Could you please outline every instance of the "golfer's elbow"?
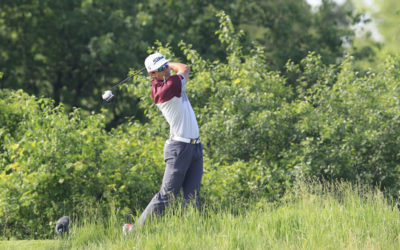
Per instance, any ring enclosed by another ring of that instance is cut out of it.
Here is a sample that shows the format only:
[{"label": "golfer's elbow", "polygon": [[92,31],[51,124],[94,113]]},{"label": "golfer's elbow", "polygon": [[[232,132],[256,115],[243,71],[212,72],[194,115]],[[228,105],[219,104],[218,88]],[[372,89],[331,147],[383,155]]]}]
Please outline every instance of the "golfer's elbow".
[{"label": "golfer's elbow", "polygon": [[190,78],[189,77],[190,71],[191,69],[189,68],[191,67],[185,64],[183,68],[183,74],[186,79]]},{"label": "golfer's elbow", "polygon": [[188,65],[181,63],[173,62],[169,62],[169,67],[174,71],[177,73],[181,74],[187,79],[188,79],[190,71],[190,67]]},{"label": "golfer's elbow", "polygon": [[185,68],[184,73],[188,75],[189,75],[191,70],[190,66],[186,65],[185,64]]}]

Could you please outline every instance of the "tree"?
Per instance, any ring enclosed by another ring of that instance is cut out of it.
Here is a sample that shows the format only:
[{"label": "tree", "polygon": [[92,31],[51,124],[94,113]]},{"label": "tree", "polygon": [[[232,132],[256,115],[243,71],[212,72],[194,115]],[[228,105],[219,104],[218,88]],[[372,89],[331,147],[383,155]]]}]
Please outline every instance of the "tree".
[{"label": "tree", "polygon": [[[350,17],[344,9],[331,1],[325,0],[319,11],[313,13],[305,0],[274,1],[270,0],[253,0],[249,2],[221,0],[132,1],[124,0],[68,0],[62,1],[40,0],[5,0],[0,3],[0,65],[5,77],[0,83],[1,88],[23,89],[29,93],[39,96],[51,97],[57,104],[64,103],[67,111],[77,106],[89,111],[99,111],[103,104],[101,97],[102,92],[119,80],[125,78],[130,68],[138,69],[143,67],[143,62],[148,50],[158,40],[165,44],[169,43],[179,59],[184,56],[178,47],[180,40],[190,44],[208,61],[225,60],[227,54],[224,47],[220,46],[215,32],[219,25],[216,13],[223,9],[230,16],[234,26],[243,29],[246,35],[241,37],[241,43],[245,49],[254,41],[265,48],[266,67],[274,69],[282,69],[289,58],[297,64],[309,51],[315,51],[321,54],[324,63],[335,63],[344,53],[342,37],[347,37],[350,42],[352,34],[348,26]],[[134,117],[140,120],[144,119],[143,113],[137,106],[138,98],[120,90],[118,100],[109,106],[108,123],[112,127],[124,121],[124,116]]]},{"label": "tree", "polygon": [[[0,60],[4,73],[4,79],[1,83],[1,88],[21,88],[36,95],[50,97],[55,100],[56,104],[65,103],[69,111],[73,107],[81,107],[87,110],[98,110],[101,102],[101,92],[117,80],[125,76],[127,72],[127,67],[141,63],[141,59],[144,55],[143,44],[131,42],[133,36],[140,41],[142,35],[134,26],[135,4],[131,1],[124,0],[118,1],[98,1],[80,0],[58,1],[25,1],[2,1],[0,6],[2,10],[0,19],[1,53]],[[132,115],[136,115],[135,101],[131,101],[128,107]],[[117,107],[112,111],[117,114],[124,107]],[[135,54],[142,50],[142,54]]]},{"label": "tree", "polygon": [[386,1],[380,0],[374,0],[374,4],[378,7],[371,13],[376,21],[377,19],[377,26],[380,32],[384,38],[385,48],[390,54],[398,53],[398,50],[400,42],[400,29],[399,25],[400,19],[400,2],[393,0]]},{"label": "tree", "polygon": [[398,47],[400,43],[400,29],[398,25],[400,18],[400,2],[392,0],[386,1],[378,0],[370,1],[352,0],[357,11],[361,13],[361,17],[366,20],[364,22],[371,24],[368,26],[363,26],[362,30],[353,45],[350,52],[356,57],[355,66],[356,69],[362,71],[377,71],[376,65],[378,65],[389,55],[395,55],[398,51]]},{"label": "tree", "polygon": [[327,64],[337,63],[337,60],[343,57],[345,48],[345,42],[351,43],[354,33],[349,27],[354,21],[354,16],[349,10],[352,6],[344,5],[338,5],[334,2],[329,0],[324,0],[317,11],[313,11],[306,1],[290,0],[288,1],[253,1],[247,4],[242,1],[237,1],[238,5],[239,18],[240,22],[238,25],[243,28],[249,35],[249,39],[253,40],[265,47],[268,60],[274,69],[282,69],[288,60],[299,63],[311,50],[321,55],[324,63]]}]

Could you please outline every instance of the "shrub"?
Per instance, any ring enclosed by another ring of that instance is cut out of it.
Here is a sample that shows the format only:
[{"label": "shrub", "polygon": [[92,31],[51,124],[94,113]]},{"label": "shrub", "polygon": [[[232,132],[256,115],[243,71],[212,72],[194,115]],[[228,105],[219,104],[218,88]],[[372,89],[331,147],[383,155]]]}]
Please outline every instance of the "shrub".
[{"label": "shrub", "polygon": [[95,114],[82,118],[79,108],[67,115],[61,106],[55,107],[50,99],[38,99],[21,91],[14,92],[3,90],[0,95],[1,133],[0,198],[0,222],[2,234],[7,237],[11,235],[21,238],[51,237],[57,218],[65,214],[78,218],[89,205],[98,204],[100,209],[107,208],[112,203],[118,206],[121,214],[135,212],[146,204],[161,180],[162,155],[158,154],[161,150],[158,142],[147,135],[138,124],[131,124],[126,130],[122,127],[111,132],[105,132],[105,117],[101,114]]},{"label": "shrub", "polygon": [[296,104],[300,118],[296,126],[302,138],[295,151],[299,158],[298,167],[308,174],[315,175],[328,179],[345,179],[351,181],[360,181],[374,185],[378,185],[392,195],[396,195],[399,189],[399,156],[398,149],[400,145],[399,100],[399,58],[388,58],[384,71],[377,74],[372,73],[359,77],[351,68],[351,57],[341,65],[337,80],[331,85],[318,84],[313,87],[313,95],[305,98]]}]

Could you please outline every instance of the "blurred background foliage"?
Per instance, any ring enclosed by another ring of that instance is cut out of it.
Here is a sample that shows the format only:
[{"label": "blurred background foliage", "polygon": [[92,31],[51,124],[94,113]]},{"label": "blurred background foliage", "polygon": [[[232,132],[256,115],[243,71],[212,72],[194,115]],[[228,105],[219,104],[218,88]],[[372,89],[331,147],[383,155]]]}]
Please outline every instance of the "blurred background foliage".
[{"label": "blurred background foliage", "polygon": [[[242,31],[241,44],[245,52],[253,43],[263,47],[265,56],[265,67],[272,70],[284,70],[284,66],[289,59],[296,64],[311,51],[321,55],[325,64],[339,63],[345,53],[345,44],[351,45],[354,38],[354,32],[350,27],[359,21],[359,16],[350,3],[341,5],[331,1],[322,1],[322,5],[315,11],[305,0],[272,1],[259,0],[245,1],[178,0],[174,1],[82,0],[54,1],[46,0],[5,0],[0,2],[0,67],[4,75],[0,88],[22,89],[35,96],[52,98],[57,106],[61,101],[69,112],[75,107],[98,112],[102,106],[100,97],[102,92],[127,75],[128,68],[141,69],[148,50],[157,40],[170,45],[177,56],[183,57],[178,45],[181,40],[192,45],[200,55],[210,61],[224,61],[227,55],[224,47],[220,45],[215,32],[219,26],[217,12],[222,10],[230,16],[234,28]],[[140,120],[144,119],[142,110],[137,109],[138,98],[134,98],[128,102],[118,102],[109,107],[108,129],[126,121],[126,115]]]},{"label": "blurred background foliage", "polygon": [[[381,188],[392,199],[397,198],[400,188],[400,147],[399,106],[400,59],[396,54],[396,39],[389,39],[391,32],[381,29],[397,17],[382,0],[373,3],[382,7],[376,13],[356,2],[337,3],[325,0],[315,8],[303,1],[151,1],[143,2],[119,0],[19,1],[3,0],[0,6],[0,238],[50,238],[54,236],[54,224],[61,215],[67,214],[78,220],[93,205],[106,215],[110,206],[117,207],[119,216],[133,216],[142,210],[160,186],[164,167],[162,151],[168,132],[168,125],[152,101],[148,77],[144,74],[136,76],[116,92],[117,98],[112,104],[104,104],[100,94],[119,80],[143,67],[143,60],[149,52],[160,51],[170,59],[190,64],[192,70],[187,92],[197,116],[204,146],[205,168],[202,189],[203,201],[229,206],[233,203],[249,207],[255,199],[278,201],[296,178],[311,176],[330,180],[339,179],[370,184]],[[376,30],[362,32],[358,35],[357,26],[376,22]],[[385,16],[385,21],[374,21],[380,14]],[[382,37],[377,39],[372,32],[378,32]]]}]

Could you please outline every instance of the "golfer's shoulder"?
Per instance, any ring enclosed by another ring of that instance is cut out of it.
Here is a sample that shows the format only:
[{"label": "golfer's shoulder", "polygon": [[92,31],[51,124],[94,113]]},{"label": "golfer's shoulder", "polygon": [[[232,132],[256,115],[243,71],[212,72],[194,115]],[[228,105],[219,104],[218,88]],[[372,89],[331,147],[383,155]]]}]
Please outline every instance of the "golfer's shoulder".
[{"label": "golfer's shoulder", "polygon": [[177,73],[179,74],[174,75],[174,82],[176,82],[180,85],[185,85],[187,81],[187,79],[185,75],[181,73]]},{"label": "golfer's shoulder", "polygon": [[153,96],[157,96],[164,100],[168,100],[175,96],[180,97],[182,86],[181,81],[178,77],[178,76],[175,75],[170,77],[169,78],[165,83],[163,81],[159,81],[158,84],[154,85],[153,86],[152,90]]},{"label": "golfer's shoulder", "polygon": [[184,80],[184,78],[183,74],[177,73],[179,74],[176,74],[170,77],[169,80],[170,81],[174,83],[179,83]]}]

